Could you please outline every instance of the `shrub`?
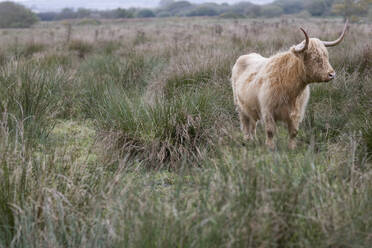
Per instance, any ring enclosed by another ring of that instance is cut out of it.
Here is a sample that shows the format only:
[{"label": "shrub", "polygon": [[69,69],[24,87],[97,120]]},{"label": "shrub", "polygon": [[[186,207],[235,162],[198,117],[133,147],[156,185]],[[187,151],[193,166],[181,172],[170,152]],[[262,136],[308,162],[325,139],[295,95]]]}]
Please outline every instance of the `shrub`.
[{"label": "shrub", "polygon": [[137,14],[136,17],[141,18],[146,18],[155,17],[155,13],[152,10],[148,9],[142,9],[144,10],[140,10]]},{"label": "shrub", "polygon": [[0,28],[27,28],[31,26],[37,22],[38,20],[37,16],[28,9],[23,6],[22,5],[11,2],[4,2],[0,3]]},{"label": "shrub", "polygon": [[261,7],[261,14],[265,17],[266,17],[270,18],[279,16],[283,14],[283,9],[279,6],[275,5],[271,4],[273,5],[266,5]]},{"label": "shrub", "polygon": [[187,13],[186,16],[214,16],[218,15],[218,11],[211,7],[204,6],[200,6],[200,7],[194,9]]}]

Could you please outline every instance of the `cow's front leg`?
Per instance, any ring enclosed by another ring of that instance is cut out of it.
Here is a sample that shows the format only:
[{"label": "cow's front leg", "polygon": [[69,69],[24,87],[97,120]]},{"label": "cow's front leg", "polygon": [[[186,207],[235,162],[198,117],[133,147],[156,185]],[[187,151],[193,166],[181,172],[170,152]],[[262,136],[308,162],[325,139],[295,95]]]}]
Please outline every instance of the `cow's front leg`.
[{"label": "cow's front leg", "polygon": [[250,118],[240,111],[239,112],[240,123],[241,129],[242,131],[246,140],[250,140],[253,139],[252,130],[252,120],[251,122]]},{"label": "cow's front leg", "polygon": [[276,128],[275,123],[275,121],[273,115],[270,113],[264,113],[263,119],[265,124],[266,138],[266,145],[272,150],[276,149],[275,148],[274,137]]},{"label": "cow's front leg", "polygon": [[297,144],[296,139],[298,132],[299,126],[299,122],[300,124],[299,118],[295,118],[291,117],[293,118],[289,118],[287,125],[288,125],[289,139],[289,143],[288,148],[292,150],[296,148]]}]

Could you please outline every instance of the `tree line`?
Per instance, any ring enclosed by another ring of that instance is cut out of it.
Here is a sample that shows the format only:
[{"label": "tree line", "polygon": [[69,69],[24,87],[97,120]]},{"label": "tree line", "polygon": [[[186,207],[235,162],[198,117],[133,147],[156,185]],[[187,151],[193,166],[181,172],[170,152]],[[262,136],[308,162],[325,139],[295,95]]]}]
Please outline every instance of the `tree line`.
[{"label": "tree line", "polygon": [[234,18],[251,17],[249,18],[262,17],[276,17],[287,14],[298,14],[310,16],[343,16],[347,17],[356,16],[366,16],[371,8],[372,0],[277,0],[270,4],[260,5],[254,4],[247,1],[234,4],[223,3],[221,4],[214,3],[194,4],[188,1],[161,0],[157,9],[138,9],[134,8],[126,9],[119,8],[114,10],[99,11],[80,8],[76,10],[69,8],[64,9],[60,12],[51,12],[38,14],[39,18],[46,21],[55,20],[79,18],[89,18],[93,17],[110,19],[121,18],[138,18],[182,16],[180,17],[205,16],[217,16]]},{"label": "tree line", "polygon": [[119,8],[111,10],[94,10],[83,8],[76,9],[70,8],[66,8],[58,12],[45,12],[36,14],[19,4],[12,2],[0,2],[0,28],[9,27],[26,27],[30,26],[39,20],[46,21],[55,21],[69,19],[79,19],[84,18],[105,19],[136,18],[175,17],[212,16],[218,16],[224,18],[255,18],[260,17],[269,18],[289,14],[296,14],[302,17],[308,17],[313,16],[317,17],[328,16],[342,16],[346,17],[367,16],[372,17],[372,0],[277,0],[272,3],[263,5],[259,5],[248,2],[242,2],[234,4],[229,4],[225,3],[219,4],[215,3],[195,4],[188,1],[165,0],[161,0],[157,9],[151,9],[131,8],[127,9]]}]

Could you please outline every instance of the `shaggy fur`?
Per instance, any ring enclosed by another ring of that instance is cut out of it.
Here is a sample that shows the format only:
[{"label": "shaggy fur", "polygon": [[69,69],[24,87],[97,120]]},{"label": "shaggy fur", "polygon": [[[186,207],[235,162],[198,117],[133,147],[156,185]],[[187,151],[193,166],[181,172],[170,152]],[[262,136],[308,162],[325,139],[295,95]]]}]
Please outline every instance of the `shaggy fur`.
[{"label": "shaggy fur", "polygon": [[280,121],[287,123],[290,137],[289,147],[292,149],[296,147],[296,143],[295,138],[297,134],[299,126],[304,116],[310,93],[309,84],[315,82],[327,82],[333,79],[335,74],[334,70],[330,64],[327,50],[322,41],[315,38],[310,39],[308,48],[302,52],[296,52],[295,46],[288,51],[277,54],[269,58],[262,57],[261,55],[254,53],[241,56],[237,61],[232,70],[232,75],[231,79],[234,97],[234,102],[237,107],[240,119],[242,131],[247,139],[255,138],[256,122],[261,119],[264,121],[267,136],[266,143],[270,148],[274,149],[275,147],[273,140],[275,133],[275,122]]}]

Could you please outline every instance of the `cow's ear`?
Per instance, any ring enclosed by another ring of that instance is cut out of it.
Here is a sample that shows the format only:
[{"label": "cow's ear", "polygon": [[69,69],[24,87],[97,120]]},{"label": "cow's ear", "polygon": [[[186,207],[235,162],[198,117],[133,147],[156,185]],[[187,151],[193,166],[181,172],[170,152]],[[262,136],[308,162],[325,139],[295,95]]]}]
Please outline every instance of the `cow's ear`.
[{"label": "cow's ear", "polygon": [[297,52],[296,49],[297,46],[292,46],[290,50],[292,54],[293,54],[297,57],[303,59],[304,59],[307,53],[305,52],[307,51],[303,52]]}]

